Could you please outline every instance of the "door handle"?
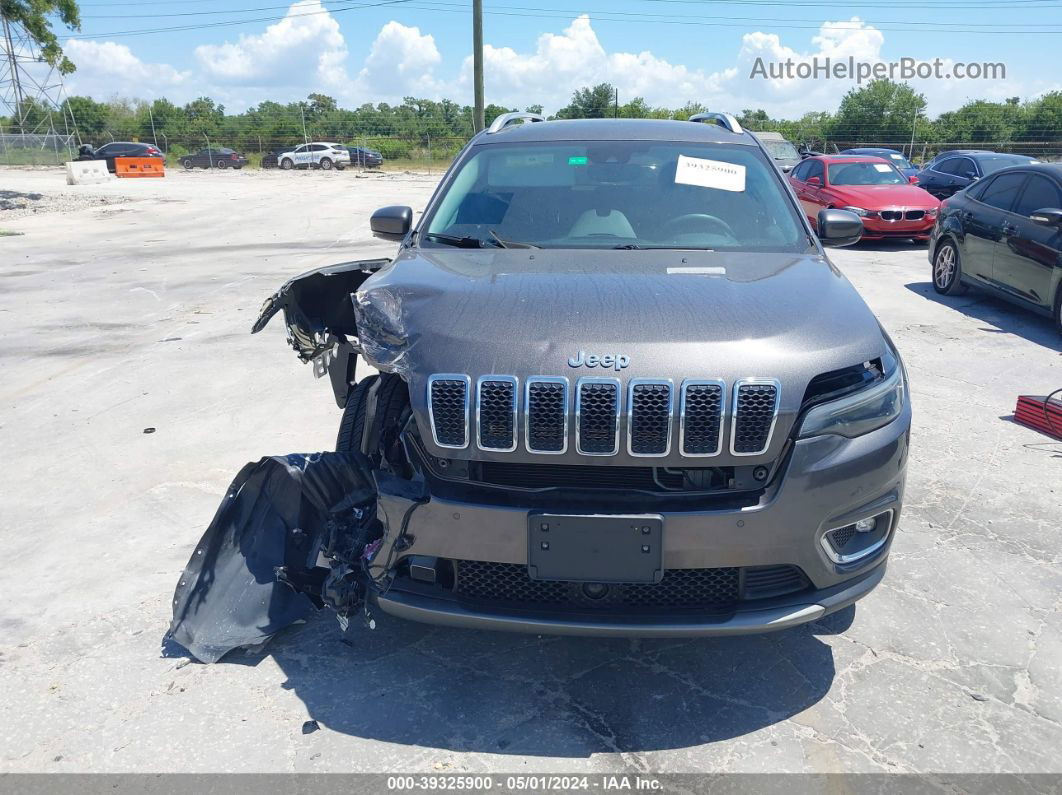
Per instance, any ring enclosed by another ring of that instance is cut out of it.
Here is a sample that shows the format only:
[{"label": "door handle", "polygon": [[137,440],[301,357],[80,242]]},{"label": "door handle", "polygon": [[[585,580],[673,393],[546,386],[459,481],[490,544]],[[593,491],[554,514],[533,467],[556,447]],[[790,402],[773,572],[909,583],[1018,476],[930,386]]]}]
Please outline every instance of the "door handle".
[{"label": "door handle", "polygon": [[1014,226],[1008,223],[1004,223],[1002,226],[1002,230],[1005,235],[1011,236],[1015,236],[1019,230]]}]

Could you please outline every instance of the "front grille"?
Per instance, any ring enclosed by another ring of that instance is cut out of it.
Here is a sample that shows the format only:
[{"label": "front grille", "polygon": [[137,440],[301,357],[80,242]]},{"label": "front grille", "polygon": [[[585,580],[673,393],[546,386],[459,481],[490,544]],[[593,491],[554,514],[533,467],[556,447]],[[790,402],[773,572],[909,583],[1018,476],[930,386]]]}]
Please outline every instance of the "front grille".
[{"label": "front grille", "polygon": [[618,451],[619,417],[619,382],[613,380],[581,379],[578,384],[576,409],[577,421],[577,448],[580,453],[591,455],[615,455]]},{"label": "front grille", "polygon": [[680,413],[682,448],[683,455],[698,456],[709,456],[720,453],[721,424],[723,409],[723,386],[721,382],[691,382],[683,385]]},{"label": "front grille", "polygon": [[[620,453],[619,436],[626,437],[626,453],[636,457],[665,457],[671,453],[676,413],[678,417],[678,453],[689,458],[719,455],[728,436],[730,452],[736,455],[759,455],[767,452],[780,403],[780,388],[776,379],[750,378],[737,381],[731,394],[723,381],[686,379],[676,393],[671,381],[660,379],[631,379],[626,385],[619,378],[585,377],[574,383],[574,400],[569,399],[569,379],[562,377],[530,377],[520,390],[516,377],[508,375],[482,375],[473,389],[468,375],[440,374],[428,378],[428,407],[432,433],[437,446],[464,449],[472,438],[480,449],[501,452],[515,452],[522,436],[524,449],[537,454],[563,454],[568,451],[569,417],[574,413],[575,450],[583,456],[614,456]],[[470,427],[470,415],[475,414],[474,427]]]},{"label": "front grille", "polygon": [[731,443],[731,451],[736,455],[755,455],[764,452],[768,447],[778,406],[779,388],[777,382],[757,381],[749,379],[738,383],[735,396],[734,416]]},{"label": "front grille", "polygon": [[452,376],[440,375],[429,378],[429,403],[433,433],[437,444],[442,447],[461,448],[467,447],[468,437],[469,401],[468,394],[469,382],[467,376]]},{"label": "front grille", "polygon": [[925,210],[909,210],[905,212],[904,217],[907,220],[921,220],[925,215]]},{"label": "front grille", "polygon": [[894,221],[901,220],[903,216],[903,212],[899,210],[884,210],[880,211],[881,220],[890,221]]},{"label": "front grille", "polygon": [[563,380],[545,380],[529,379],[527,386],[526,417],[527,428],[526,435],[527,448],[532,452],[555,453],[563,453],[567,446],[567,382]]},{"label": "front grille", "polygon": [[455,560],[453,593],[459,600],[531,609],[538,607],[584,611],[588,609],[630,612],[645,612],[662,609],[673,610],[725,611],[734,609],[740,601],[760,599],[804,590],[809,584],[802,571],[797,567],[785,565],[747,568],[729,567],[666,570],[660,583],[610,584],[605,592],[592,597],[581,582],[532,580],[525,565],[482,561]]},{"label": "front grille", "polygon": [[479,447],[483,449],[503,451],[513,451],[516,446],[516,382],[513,378],[492,377],[480,379],[478,386],[477,418]]},{"label": "front grille", "polygon": [[632,381],[630,388],[629,411],[629,453],[638,456],[664,456],[669,452],[670,444],[672,405],[671,392],[672,388],[669,383],[657,382]]}]

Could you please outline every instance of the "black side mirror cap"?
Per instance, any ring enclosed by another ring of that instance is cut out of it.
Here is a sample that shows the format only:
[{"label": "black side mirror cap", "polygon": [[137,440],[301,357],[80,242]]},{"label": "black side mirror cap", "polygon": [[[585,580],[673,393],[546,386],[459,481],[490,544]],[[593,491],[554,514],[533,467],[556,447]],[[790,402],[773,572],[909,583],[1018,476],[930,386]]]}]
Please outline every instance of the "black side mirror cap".
[{"label": "black side mirror cap", "polygon": [[407,235],[412,227],[413,211],[409,206],[388,206],[379,209],[373,213],[370,219],[370,228],[374,237],[397,242],[402,241]]},{"label": "black side mirror cap", "polygon": [[830,247],[841,247],[851,245],[859,241],[863,234],[864,230],[862,221],[859,216],[849,210],[831,209],[824,209],[819,211],[817,218],[818,237],[823,246]]},{"label": "black side mirror cap", "polygon": [[1030,219],[1035,223],[1043,226],[1056,227],[1062,227],[1062,209],[1056,208],[1043,208],[1030,213]]}]

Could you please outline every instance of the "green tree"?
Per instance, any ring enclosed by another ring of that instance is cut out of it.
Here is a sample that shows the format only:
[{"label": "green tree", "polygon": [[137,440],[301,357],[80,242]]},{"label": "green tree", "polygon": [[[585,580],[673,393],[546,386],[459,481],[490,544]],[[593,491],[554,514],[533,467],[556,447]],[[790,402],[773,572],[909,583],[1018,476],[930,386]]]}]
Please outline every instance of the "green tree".
[{"label": "green tree", "polygon": [[60,73],[66,75],[75,71],[76,65],[65,56],[53,30],[53,19],[57,18],[63,25],[72,30],[79,30],[81,24],[79,10],[76,0],[0,0],[0,15],[10,22],[20,24],[39,47],[41,57],[50,65],[58,69]]},{"label": "green tree", "polygon": [[559,110],[555,117],[560,119],[599,118],[612,117],[616,98],[616,89],[611,83],[602,83],[592,87],[584,87],[573,92],[569,105]]},{"label": "green tree", "polygon": [[873,81],[862,87],[850,90],[843,98],[837,112],[830,121],[825,130],[829,137],[841,142],[880,143],[904,141],[910,138],[916,117],[924,113],[926,106],[926,98],[907,85],[883,79]]},{"label": "green tree", "polygon": [[72,96],[64,100],[60,107],[60,111],[66,120],[73,124],[78,131],[83,137],[95,140],[103,133],[106,128],[108,116],[108,110],[107,106],[88,97]]}]

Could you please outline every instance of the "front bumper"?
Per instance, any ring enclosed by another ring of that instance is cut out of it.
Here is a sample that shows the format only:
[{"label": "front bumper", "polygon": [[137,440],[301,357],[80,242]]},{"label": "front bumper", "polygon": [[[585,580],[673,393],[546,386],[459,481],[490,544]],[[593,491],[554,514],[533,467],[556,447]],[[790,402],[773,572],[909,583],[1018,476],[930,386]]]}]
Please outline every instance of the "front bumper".
[{"label": "front bumper", "polygon": [[814,621],[849,606],[870,592],[883,578],[887,564],[883,561],[871,570],[840,585],[749,609],[736,610],[725,616],[686,617],[679,619],[664,616],[639,620],[613,617],[607,619],[590,615],[557,615],[475,610],[452,601],[423,595],[392,591],[372,598],[379,610],[394,616],[419,622],[468,629],[486,629],[541,634],[608,637],[680,637],[719,636],[760,633],[790,628]]},{"label": "front bumper", "polygon": [[[641,512],[663,516],[663,562],[665,570],[789,566],[799,568],[808,583],[802,591],[774,598],[742,600],[723,613],[658,610],[652,615],[594,615],[594,611],[543,610],[541,604],[513,611],[512,606],[473,603],[457,594],[392,588],[374,597],[381,611],[415,620],[446,625],[567,634],[628,635],[669,635],[730,634],[780,629],[820,618],[861,598],[880,581],[899,519],[902,502],[911,414],[909,404],[898,419],[884,427],[853,440],[829,435],[793,442],[784,466],[758,503],[740,508],[660,511],[648,499]],[[488,561],[525,566],[528,562],[528,506],[485,504],[431,496],[421,503],[382,481],[379,487],[378,514],[386,529],[382,544],[370,565],[376,578],[395,571],[407,555],[425,556],[446,560]],[[837,564],[828,557],[820,540],[827,531],[892,510],[887,540],[875,553],[853,563]],[[630,502],[618,511],[604,498],[596,513],[630,513]]]},{"label": "front bumper", "polygon": [[935,223],[935,217],[931,218],[927,217],[916,221],[901,220],[895,221],[888,221],[878,218],[863,218],[864,233],[862,239],[908,238],[917,237],[921,238],[928,237],[932,230]]}]

